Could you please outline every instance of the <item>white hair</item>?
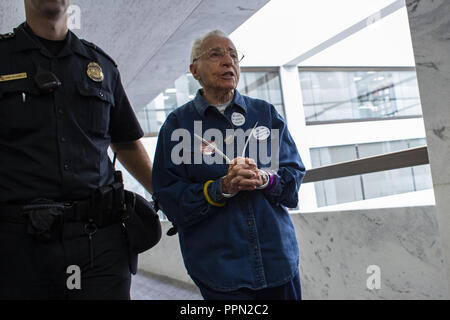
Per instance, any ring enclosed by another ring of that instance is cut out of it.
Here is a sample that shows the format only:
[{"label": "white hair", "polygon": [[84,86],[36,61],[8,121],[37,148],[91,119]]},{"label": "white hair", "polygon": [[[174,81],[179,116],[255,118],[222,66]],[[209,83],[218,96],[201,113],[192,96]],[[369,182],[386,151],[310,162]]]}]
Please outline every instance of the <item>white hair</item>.
[{"label": "white hair", "polygon": [[218,37],[225,38],[231,41],[231,40],[227,34],[220,30],[214,30],[207,33],[200,38],[199,38],[193,43],[191,52],[190,63],[194,63],[194,59],[195,59],[201,54],[203,45],[206,40],[212,37]]}]

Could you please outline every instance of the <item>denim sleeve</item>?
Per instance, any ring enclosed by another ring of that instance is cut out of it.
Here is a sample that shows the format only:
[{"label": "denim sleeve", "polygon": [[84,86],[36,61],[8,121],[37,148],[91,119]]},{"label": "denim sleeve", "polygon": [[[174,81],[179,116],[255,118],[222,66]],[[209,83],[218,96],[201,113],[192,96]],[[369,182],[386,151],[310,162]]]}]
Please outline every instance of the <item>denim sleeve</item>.
[{"label": "denim sleeve", "polygon": [[285,121],[278,113],[272,105],[272,129],[279,129],[279,167],[276,173],[278,175],[277,184],[268,191],[265,191],[266,196],[273,205],[277,206],[282,205],[292,209],[298,206],[298,192],[305,173],[305,169],[295,143],[289,132]]},{"label": "denim sleeve", "polygon": [[[203,193],[204,183],[194,183],[188,180],[185,165],[181,164],[176,165],[172,162],[171,157],[172,148],[177,142],[171,141],[171,135],[174,129],[172,125],[166,121],[160,131],[154,158],[152,174],[152,180],[154,195],[168,219],[179,227],[185,227],[196,223],[210,216],[212,207],[206,200]],[[208,189],[211,199],[217,202],[221,200],[219,195],[221,194],[220,183],[220,178],[218,180],[210,184]],[[216,191],[220,188],[220,194]]]}]

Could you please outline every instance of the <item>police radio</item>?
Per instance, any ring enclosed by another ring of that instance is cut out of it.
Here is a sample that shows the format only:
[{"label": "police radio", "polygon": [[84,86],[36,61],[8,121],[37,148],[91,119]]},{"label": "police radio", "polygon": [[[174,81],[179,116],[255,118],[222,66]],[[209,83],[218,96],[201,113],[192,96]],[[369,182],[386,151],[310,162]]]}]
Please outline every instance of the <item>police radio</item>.
[{"label": "police radio", "polygon": [[44,93],[50,93],[54,92],[54,90],[61,86],[61,82],[54,73],[51,72],[43,69],[39,66],[38,69],[34,79],[35,82],[40,91]]}]

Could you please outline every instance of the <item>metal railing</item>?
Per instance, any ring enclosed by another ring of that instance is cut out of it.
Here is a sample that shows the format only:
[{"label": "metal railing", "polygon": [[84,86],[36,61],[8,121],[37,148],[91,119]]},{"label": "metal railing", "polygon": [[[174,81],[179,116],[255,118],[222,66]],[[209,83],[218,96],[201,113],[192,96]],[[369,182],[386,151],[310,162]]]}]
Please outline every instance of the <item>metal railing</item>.
[{"label": "metal railing", "polygon": [[[416,166],[420,165],[429,164],[428,152],[426,146],[422,147],[412,148],[405,150],[369,157],[359,159],[316,168],[307,170],[307,171],[302,183],[309,183],[345,177],[370,173],[396,169]],[[169,221],[162,211],[158,211],[161,221]],[[298,210],[298,206],[296,209],[291,209],[288,211],[293,211]]]},{"label": "metal railing", "polygon": [[303,183],[307,183],[339,178],[382,171],[411,167],[420,165],[429,164],[428,152],[426,146],[390,153],[369,157],[368,157],[321,167],[307,170]]}]

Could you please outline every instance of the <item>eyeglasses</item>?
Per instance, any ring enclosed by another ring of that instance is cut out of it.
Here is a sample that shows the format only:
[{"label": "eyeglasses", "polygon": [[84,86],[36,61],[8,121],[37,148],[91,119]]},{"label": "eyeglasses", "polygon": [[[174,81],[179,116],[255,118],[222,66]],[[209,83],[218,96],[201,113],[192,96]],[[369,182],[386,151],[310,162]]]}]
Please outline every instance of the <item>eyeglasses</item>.
[{"label": "eyeglasses", "polygon": [[[225,55],[225,51],[221,48],[220,47],[218,48],[212,48],[205,51],[204,51],[195,58],[194,57],[193,62],[199,60],[202,56],[206,55],[209,60],[213,62],[216,62],[222,59]],[[235,64],[239,63],[244,58],[244,54],[239,51],[232,49],[227,51]]]}]

